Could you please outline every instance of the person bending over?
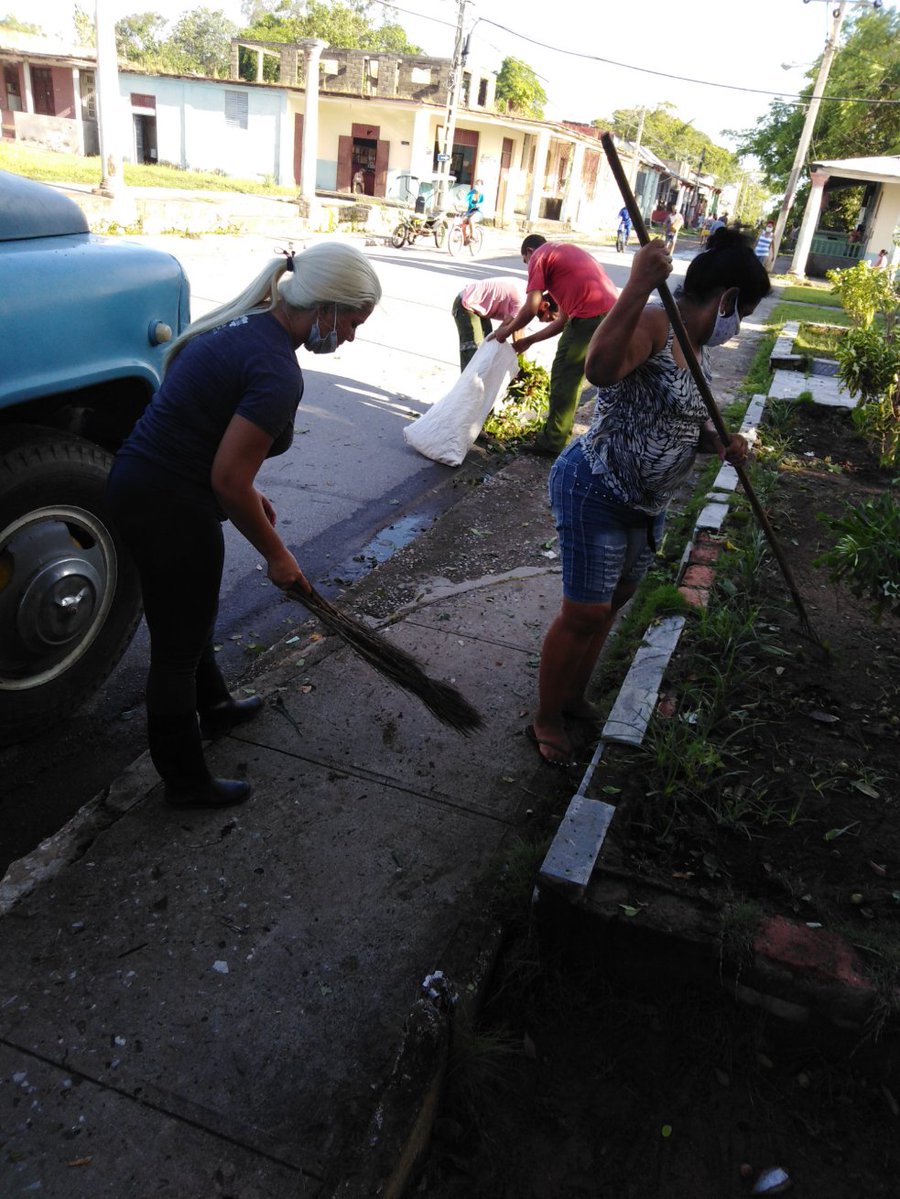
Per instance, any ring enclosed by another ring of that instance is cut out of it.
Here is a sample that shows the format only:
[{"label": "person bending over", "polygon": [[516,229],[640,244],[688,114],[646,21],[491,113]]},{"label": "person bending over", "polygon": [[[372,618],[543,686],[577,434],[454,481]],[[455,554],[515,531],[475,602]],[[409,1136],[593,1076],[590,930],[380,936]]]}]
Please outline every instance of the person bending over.
[{"label": "person bending over", "polygon": [[543,330],[519,340],[517,347],[520,352],[537,342],[561,334],[551,371],[548,417],[530,449],[541,456],[556,457],[571,437],[576,411],[584,385],[584,363],[591,337],[616,300],[616,288],[603,269],[588,252],[573,244],[548,242],[541,235],[531,234],[521,244],[522,257],[528,268],[526,301],[514,318],[503,322],[494,335],[501,342],[530,323],[538,313],[545,293],[549,293],[558,307],[559,313]]},{"label": "person bending over", "polygon": [[107,505],[139,572],[150,639],[150,663],[146,697],[149,747],[153,763],[164,781],[166,802],[177,807],[219,807],[244,801],[252,789],[247,781],[212,778],[204,760],[201,737],[217,736],[257,714],[263,703],[258,697],[232,698],[215,660],[213,637],[223,565],[224,545],[221,522],[228,518],[266,560],[269,579],[277,586],[310,588],[295,558],[276,530],[276,514],[269,500],[255,488],[255,478],[265,459],[288,450],[304,382],[295,352],[302,346],[311,353],[327,353],[353,338],[382,296],[379,280],[364,254],[347,244],[326,242],[270,264],[238,298],[190,325],[168,350],[163,383],[115,459],[108,483]]}]

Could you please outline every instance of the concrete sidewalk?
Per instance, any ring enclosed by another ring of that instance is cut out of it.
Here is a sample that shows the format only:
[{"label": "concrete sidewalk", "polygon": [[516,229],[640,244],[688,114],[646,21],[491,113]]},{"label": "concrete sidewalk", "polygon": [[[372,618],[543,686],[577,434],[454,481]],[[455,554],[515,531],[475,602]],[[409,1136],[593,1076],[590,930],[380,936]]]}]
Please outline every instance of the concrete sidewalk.
[{"label": "concrete sidewalk", "polygon": [[222,812],[186,813],[166,808],[155,772],[142,758],[65,833],[13,868],[0,887],[3,970],[0,986],[0,1195],[184,1199],[391,1194],[420,1111],[438,1091],[446,1030],[446,994],[430,976],[440,970],[463,995],[484,977],[492,929],[484,897],[504,858],[539,811],[562,814],[582,775],[544,767],[522,734],[535,699],[540,641],[559,603],[560,581],[545,487],[547,462],[522,456],[475,486],[426,533],[352,589],[351,610],[385,625],[385,635],[418,656],[433,675],[456,683],[484,714],[484,729],[467,740],[438,724],[416,700],[393,688],[296,608],[298,628],[268,654],[247,686],[265,697],[266,709],[254,723],[209,747],[210,764],[219,775],[248,774],[256,789],[247,805]]},{"label": "concrete sidewalk", "polygon": [[[545,495],[546,462],[523,458],[467,495],[426,537],[388,563],[354,593],[354,606],[372,609],[410,599],[385,635],[420,658],[431,674],[456,682],[484,715],[484,730],[467,740],[439,725],[418,702],[384,682],[353,654],[309,624],[275,650],[252,685],[268,702],[257,721],[208,749],[214,773],[250,776],[256,790],[247,805],[222,812],[179,813],[164,806],[155,773],[144,758],[98,802],[79,836],[13,868],[4,885],[0,1123],[5,1130],[0,1195],[163,1196],[170,1199],[375,1193],[371,1173],[356,1175],[355,1157],[377,1110],[426,975],[447,967],[454,937],[481,907],[478,892],[493,859],[555,787],[566,801],[573,783],[541,765],[522,732],[535,691],[538,648],[561,592]],[[435,579],[424,568],[429,536],[454,547],[445,579]]]}]

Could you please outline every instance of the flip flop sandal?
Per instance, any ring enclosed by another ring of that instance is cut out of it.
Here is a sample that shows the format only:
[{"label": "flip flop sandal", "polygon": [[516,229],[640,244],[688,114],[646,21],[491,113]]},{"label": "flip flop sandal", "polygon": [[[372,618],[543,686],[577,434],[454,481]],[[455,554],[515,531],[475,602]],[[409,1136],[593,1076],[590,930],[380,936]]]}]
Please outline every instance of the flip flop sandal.
[{"label": "flip flop sandal", "polygon": [[[567,770],[576,764],[570,757],[571,750],[551,740],[538,738],[532,725],[527,725],[524,730],[524,736],[535,746],[543,764],[559,770]],[[542,745],[566,756],[564,761],[556,761],[545,756],[541,751]]]}]

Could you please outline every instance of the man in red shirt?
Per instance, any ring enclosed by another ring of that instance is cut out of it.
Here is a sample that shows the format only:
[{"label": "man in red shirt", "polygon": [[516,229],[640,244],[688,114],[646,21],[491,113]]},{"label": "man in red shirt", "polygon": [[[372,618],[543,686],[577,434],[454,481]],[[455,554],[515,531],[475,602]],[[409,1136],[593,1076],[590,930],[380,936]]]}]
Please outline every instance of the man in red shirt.
[{"label": "man in red shirt", "polygon": [[493,336],[501,343],[536,317],[544,293],[548,292],[559,306],[559,315],[541,330],[519,341],[516,348],[520,353],[534,343],[562,333],[551,370],[549,413],[543,428],[530,448],[541,456],[556,457],[571,437],[575,414],[584,384],[584,362],[593,333],[616,301],[617,289],[601,267],[588,252],[572,244],[547,242],[541,235],[533,234],[525,238],[521,247],[522,258],[528,267],[526,300],[516,315],[502,324]]}]

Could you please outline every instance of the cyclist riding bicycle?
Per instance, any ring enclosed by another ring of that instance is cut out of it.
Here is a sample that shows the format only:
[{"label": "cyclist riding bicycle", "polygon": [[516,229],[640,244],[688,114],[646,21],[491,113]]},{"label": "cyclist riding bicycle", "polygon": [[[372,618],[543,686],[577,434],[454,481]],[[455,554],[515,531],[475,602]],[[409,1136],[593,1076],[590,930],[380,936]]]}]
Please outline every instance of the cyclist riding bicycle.
[{"label": "cyclist riding bicycle", "polygon": [[482,190],[482,180],[479,179],[474,182],[470,188],[466,197],[467,209],[465,216],[466,222],[471,226],[481,219],[481,206],[484,201],[484,196]]}]

